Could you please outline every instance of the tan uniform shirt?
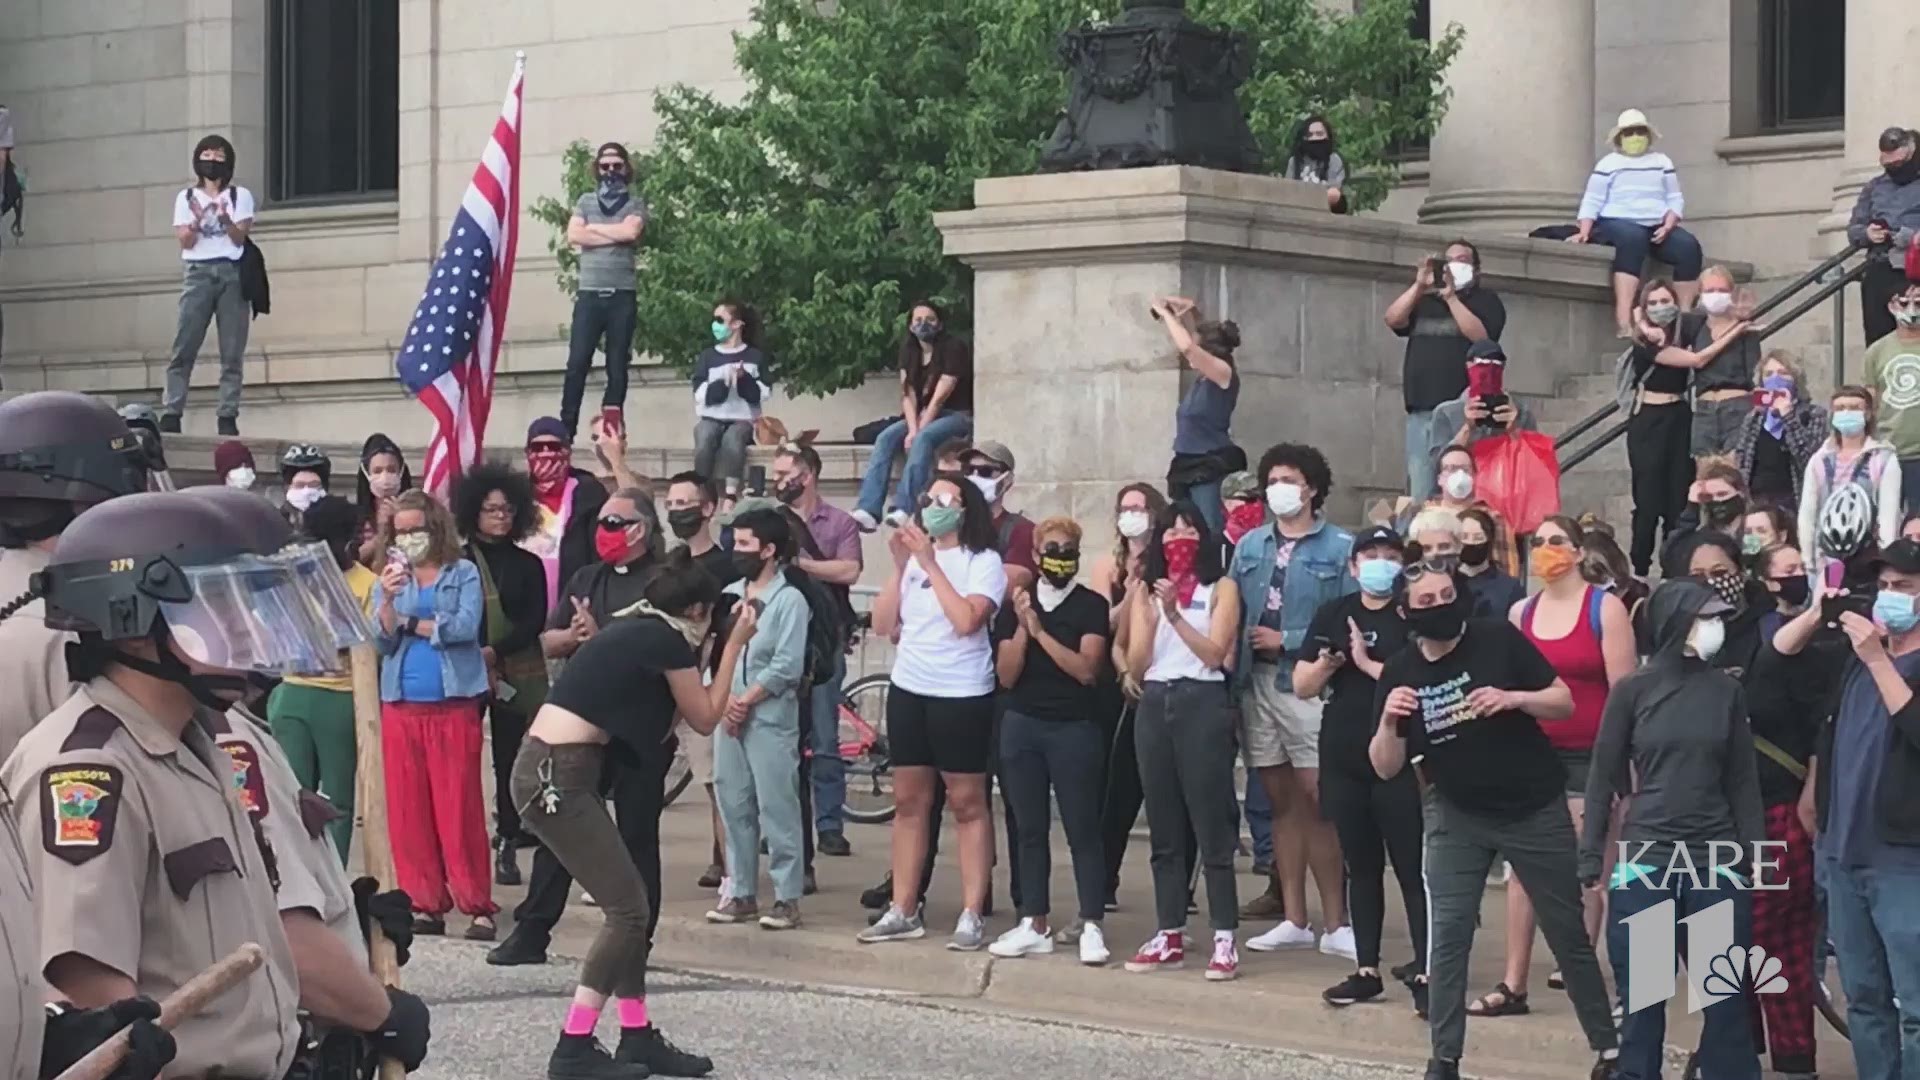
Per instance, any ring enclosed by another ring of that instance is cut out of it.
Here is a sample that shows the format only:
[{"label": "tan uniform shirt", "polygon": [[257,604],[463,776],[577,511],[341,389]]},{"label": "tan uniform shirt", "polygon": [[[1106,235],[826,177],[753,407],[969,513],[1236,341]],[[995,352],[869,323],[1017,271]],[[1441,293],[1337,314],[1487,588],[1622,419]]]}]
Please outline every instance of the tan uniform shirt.
[{"label": "tan uniform shirt", "polygon": [[132,979],[139,993],[161,999],[245,942],[259,943],[268,957],[262,969],[173,1030],[179,1053],[163,1078],[203,1077],[214,1069],[230,1080],[280,1080],[291,1066],[299,1044],[297,978],[253,825],[237,796],[233,759],[196,723],[177,738],[107,679],[93,679],[25,737],[0,772],[0,785],[14,798],[17,834],[30,859],[39,925],[38,967],[69,953],[85,956]]},{"label": "tan uniform shirt", "polygon": [[36,1080],[40,1063],[45,1019],[43,1004],[50,995],[42,978],[38,954],[39,946],[26,859],[13,825],[12,809],[4,792],[0,790],[0,1080]]},{"label": "tan uniform shirt", "polygon": [[[44,624],[44,601],[36,599],[0,623],[0,761],[5,759],[28,730],[67,700],[73,690],[67,674],[64,646],[74,638],[70,634],[49,629]],[[31,574],[46,567],[50,555],[34,548],[0,550],[0,606],[10,602],[27,591]]]},{"label": "tan uniform shirt", "polygon": [[366,964],[367,954],[354,906],[351,886],[326,827],[341,812],[322,796],[302,790],[284,751],[262,723],[238,706],[223,716],[207,715],[207,725],[219,746],[228,752],[235,765],[235,782],[250,815],[261,825],[261,836],[272,850],[278,872],[277,901],[280,912],[310,910]]}]

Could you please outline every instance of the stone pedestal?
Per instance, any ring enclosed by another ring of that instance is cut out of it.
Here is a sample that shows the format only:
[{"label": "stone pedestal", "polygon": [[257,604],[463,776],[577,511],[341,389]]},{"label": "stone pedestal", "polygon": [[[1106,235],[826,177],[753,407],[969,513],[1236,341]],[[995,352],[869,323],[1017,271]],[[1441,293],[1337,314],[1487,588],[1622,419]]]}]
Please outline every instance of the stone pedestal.
[{"label": "stone pedestal", "polygon": [[1602,149],[1593,143],[1595,48],[1592,0],[1538,0],[1521,4],[1504,0],[1432,0],[1431,25],[1437,35],[1456,22],[1467,31],[1461,53],[1448,68],[1445,81],[1453,93],[1448,110],[1433,139],[1430,154],[1430,194],[1418,213],[1420,222],[1522,234],[1542,224],[1571,221],[1593,163]]},{"label": "stone pedestal", "polygon": [[[1156,296],[1174,294],[1196,299],[1203,319],[1235,319],[1244,340],[1236,359],[1243,385],[1232,433],[1251,459],[1279,440],[1313,443],[1329,454],[1337,478],[1329,509],[1339,521],[1359,521],[1363,500],[1404,487],[1404,404],[1399,386],[1404,343],[1380,321],[1387,304],[1410,284],[1416,262],[1442,249],[1452,230],[1327,214],[1320,188],[1280,179],[1181,166],[984,180],[975,184],[975,209],[936,215],[948,253],[974,268],[976,437],[1004,441],[1020,459],[1013,505],[1031,516],[1070,513],[1089,531],[1087,551],[1108,542],[1116,489],[1139,479],[1163,485],[1171,455],[1175,410],[1191,377],[1147,307]],[[1482,246],[1485,275],[1506,301],[1509,391],[1546,396],[1560,391],[1564,376],[1612,370],[1604,252],[1564,244],[1491,237]]]},{"label": "stone pedestal", "polygon": [[1910,0],[1850,0],[1847,9],[1847,31],[1845,61],[1845,135],[1843,165],[1833,188],[1834,212],[1821,223],[1821,233],[1829,234],[1833,250],[1845,245],[1844,231],[1864,182],[1881,172],[1877,140],[1883,129],[1892,126],[1920,127],[1920,117],[1915,117],[1911,82],[1895,74],[1911,69],[1915,56],[1920,56],[1920,5]]}]

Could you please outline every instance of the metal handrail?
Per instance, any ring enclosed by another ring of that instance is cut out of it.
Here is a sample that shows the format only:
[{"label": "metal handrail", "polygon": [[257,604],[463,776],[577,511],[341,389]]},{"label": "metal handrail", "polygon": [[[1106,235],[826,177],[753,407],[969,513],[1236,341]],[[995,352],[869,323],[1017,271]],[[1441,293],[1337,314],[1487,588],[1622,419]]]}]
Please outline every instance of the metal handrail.
[{"label": "metal handrail", "polygon": [[[1872,245],[1855,240],[1841,251],[1829,257],[1756,306],[1748,316],[1749,321],[1757,320],[1789,301],[1799,292],[1839,268],[1853,255],[1863,250],[1873,250]],[[1771,322],[1756,337],[1761,341],[1787,326],[1864,275],[1872,261],[1870,257],[1844,273],[1832,278],[1778,319]],[[1554,447],[1557,452],[1620,411],[1622,404],[1616,400],[1608,402],[1555,438]],[[1560,458],[1560,469],[1563,473],[1590,458],[1625,433],[1629,423],[1622,421],[1601,434],[1592,443]]]}]

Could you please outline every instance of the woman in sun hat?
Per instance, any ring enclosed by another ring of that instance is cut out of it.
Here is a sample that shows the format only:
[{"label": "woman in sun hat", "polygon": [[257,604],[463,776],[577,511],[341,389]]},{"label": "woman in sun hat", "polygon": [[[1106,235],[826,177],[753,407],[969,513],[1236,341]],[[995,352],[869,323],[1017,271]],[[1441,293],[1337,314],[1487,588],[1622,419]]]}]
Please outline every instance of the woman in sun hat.
[{"label": "woman in sun hat", "polygon": [[1704,261],[1700,243],[1681,225],[1684,203],[1673,161],[1651,148],[1660,135],[1642,111],[1629,108],[1620,114],[1607,139],[1612,149],[1599,160],[1589,178],[1579,209],[1579,231],[1568,240],[1578,243],[1597,241],[1615,248],[1612,272],[1617,326],[1623,338],[1630,336],[1632,305],[1649,254],[1672,267],[1676,294],[1683,311],[1693,306]]}]

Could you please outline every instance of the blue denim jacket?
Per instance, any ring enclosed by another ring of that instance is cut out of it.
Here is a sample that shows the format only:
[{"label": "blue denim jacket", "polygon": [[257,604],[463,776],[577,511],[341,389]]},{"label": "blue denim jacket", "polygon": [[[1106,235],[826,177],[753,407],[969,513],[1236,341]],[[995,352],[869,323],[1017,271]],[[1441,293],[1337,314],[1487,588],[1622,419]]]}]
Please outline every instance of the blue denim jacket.
[{"label": "blue denim jacket", "polygon": [[[380,686],[382,702],[402,701],[400,655],[408,648],[433,648],[439,653],[445,699],[472,698],[485,694],[489,688],[479,637],[484,601],[479,572],[473,563],[462,558],[444,567],[433,585],[434,630],[428,639],[404,633],[404,619],[398,621],[392,634],[379,629],[378,612],[390,602],[383,592],[376,591],[375,619],[378,645],[381,653]],[[420,585],[410,578],[398,598],[400,611],[414,608]]]},{"label": "blue denim jacket", "polygon": [[[1315,612],[1322,604],[1359,590],[1349,568],[1353,539],[1349,532],[1318,517],[1311,531],[1299,539],[1286,572],[1282,626],[1284,647],[1289,655],[1301,647]],[[1278,542],[1275,524],[1270,523],[1243,536],[1234,549],[1230,573],[1240,592],[1243,610],[1243,622],[1234,677],[1244,679],[1254,663],[1250,632],[1259,624],[1276,561]],[[1291,692],[1292,665],[1285,656],[1279,666],[1278,687]]]}]

